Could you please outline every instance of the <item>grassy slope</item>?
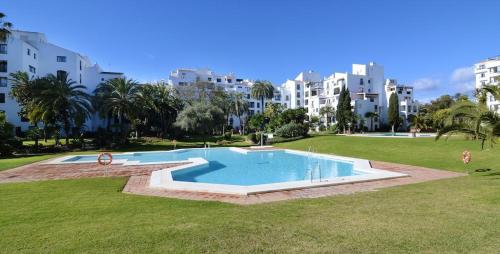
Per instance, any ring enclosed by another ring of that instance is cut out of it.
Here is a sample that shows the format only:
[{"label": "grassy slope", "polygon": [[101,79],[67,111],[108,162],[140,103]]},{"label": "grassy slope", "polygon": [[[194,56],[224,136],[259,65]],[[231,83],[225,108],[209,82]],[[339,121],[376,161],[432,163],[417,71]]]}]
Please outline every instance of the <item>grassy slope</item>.
[{"label": "grassy slope", "polygon": [[458,137],[446,141],[444,140],[436,141],[432,138],[403,139],[399,138],[372,138],[340,136],[328,136],[317,136],[293,142],[277,144],[277,146],[301,150],[308,150],[309,146],[321,153],[329,153],[346,156],[413,165],[464,172],[465,167],[461,159],[461,153],[465,150],[471,151],[472,155],[472,161],[467,168],[482,169],[486,168],[500,170],[500,147],[497,146],[492,149],[480,150],[480,142],[468,141]]},{"label": "grassy slope", "polygon": [[[432,140],[418,139],[370,139],[347,137],[322,136],[279,145],[304,150],[314,141],[317,151],[353,156],[442,168],[461,171],[463,167],[455,154],[467,147],[473,151],[475,167],[494,168],[489,172],[475,173],[471,176],[404,186],[357,194],[316,199],[307,199],[250,206],[246,207],[214,202],[201,202],[129,195],[119,192],[127,179],[121,178],[69,180],[11,184],[0,184],[0,250],[5,253],[20,252],[104,252],[108,253],[141,252],[163,253],[168,252],[186,252],[190,253],[209,252],[271,252],[412,253],[416,252],[437,253],[496,253],[500,247],[498,236],[500,232],[500,176],[498,150],[479,152],[477,144],[456,140],[436,144]],[[398,148],[402,148],[389,156],[387,151]],[[415,155],[428,158],[415,159]]]}]

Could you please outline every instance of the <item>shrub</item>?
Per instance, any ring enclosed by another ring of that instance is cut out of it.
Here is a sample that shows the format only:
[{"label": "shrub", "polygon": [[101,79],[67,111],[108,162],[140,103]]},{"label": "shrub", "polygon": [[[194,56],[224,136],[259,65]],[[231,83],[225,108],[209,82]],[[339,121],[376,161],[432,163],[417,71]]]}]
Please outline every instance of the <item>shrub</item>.
[{"label": "shrub", "polygon": [[227,131],[223,134],[225,135],[223,136],[225,140],[231,140],[232,134],[232,132],[231,131]]},{"label": "shrub", "polygon": [[292,122],[287,124],[286,124],[277,129],[275,133],[277,136],[286,138],[303,136],[307,135],[308,130],[308,126]]},{"label": "shrub", "polygon": [[338,134],[339,130],[338,129],[338,125],[336,124],[334,124],[329,127],[329,131],[334,134]]},{"label": "shrub", "polygon": [[326,126],[324,125],[320,125],[319,127],[319,131],[323,132],[324,131],[326,130]]},{"label": "shrub", "polygon": [[251,133],[247,135],[247,140],[255,144],[259,141],[257,141],[256,133]]},{"label": "shrub", "polygon": [[259,144],[260,144],[261,140],[261,136],[263,137],[263,144],[266,144],[267,140],[267,136],[266,134],[262,135],[261,134],[261,132],[257,132],[256,135],[256,141],[258,141],[254,143]]}]

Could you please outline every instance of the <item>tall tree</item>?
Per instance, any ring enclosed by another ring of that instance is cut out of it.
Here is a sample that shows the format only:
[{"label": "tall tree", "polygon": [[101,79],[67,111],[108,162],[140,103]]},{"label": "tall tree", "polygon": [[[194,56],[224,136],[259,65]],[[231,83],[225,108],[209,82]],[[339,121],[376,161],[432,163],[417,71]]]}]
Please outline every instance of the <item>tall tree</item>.
[{"label": "tall tree", "polygon": [[399,103],[398,95],[396,93],[392,93],[389,100],[388,117],[389,124],[392,126],[392,132],[394,133],[395,131],[399,126],[401,122],[400,116]]},{"label": "tall tree", "polygon": [[349,128],[349,132],[351,132],[351,126],[353,126],[355,124],[357,116],[354,115],[352,111],[351,101],[350,92],[348,88],[346,88],[345,91],[345,97],[344,99],[342,108],[344,112],[344,116],[346,120],[347,126]]},{"label": "tall tree", "polygon": [[182,129],[182,130],[197,134],[202,135],[204,144],[206,144],[206,137],[211,134],[216,126],[223,120],[224,116],[224,112],[219,108],[214,105],[204,102],[197,102],[192,105],[188,106],[178,114],[175,125]]},{"label": "tall tree", "polygon": [[343,108],[346,95],[345,86],[342,86],[337,103],[336,118],[337,124],[337,128],[341,130],[342,130],[343,133],[345,133],[347,122],[346,118],[345,117],[345,112]]},{"label": "tall tree", "polygon": [[84,85],[77,85],[76,82],[69,79],[67,75],[56,77],[55,75],[49,74],[45,79],[46,85],[45,89],[37,92],[35,96],[35,102],[36,106],[41,112],[49,114],[56,114],[57,121],[61,123],[65,133],[66,145],[70,144],[69,143],[70,130],[74,122],[74,117],[80,114],[88,118],[92,109],[90,99],[90,95],[85,92],[86,88]]},{"label": "tall tree", "polygon": [[210,102],[222,110],[224,114],[224,120],[221,125],[222,125],[222,134],[226,133],[225,132],[225,128],[229,121],[229,119],[231,112],[231,97],[229,93],[228,93],[223,89],[215,89],[212,93],[211,95]]},{"label": "tall tree", "polygon": [[97,106],[100,110],[101,115],[106,117],[111,114],[111,116],[117,117],[119,122],[122,142],[126,142],[128,134],[128,125],[125,120],[131,121],[134,118],[137,111],[136,97],[139,90],[139,86],[137,82],[131,79],[119,78],[115,78],[99,84],[94,92]]},{"label": "tall tree", "polygon": [[232,94],[231,103],[231,110],[232,114],[236,115],[238,118],[240,126],[239,128],[241,132],[241,134],[245,135],[244,126],[244,120],[242,120],[242,116],[248,113],[248,108],[249,110],[248,103],[244,98],[244,94],[240,93],[235,93],[237,94]]},{"label": "tall tree", "polygon": [[261,113],[263,113],[265,108],[264,101],[266,99],[272,99],[274,95],[274,86],[268,81],[256,81],[253,85],[251,90],[251,94],[253,98],[262,100],[261,101]]},{"label": "tall tree", "polygon": [[366,118],[370,119],[370,131],[373,131],[374,130],[373,127],[374,118],[379,116],[377,112],[366,112],[364,116]]},{"label": "tall tree", "polygon": [[0,41],[6,41],[7,39],[11,33],[10,31],[12,27],[13,26],[11,22],[6,21],[2,20],[7,16],[4,13],[0,12]]}]

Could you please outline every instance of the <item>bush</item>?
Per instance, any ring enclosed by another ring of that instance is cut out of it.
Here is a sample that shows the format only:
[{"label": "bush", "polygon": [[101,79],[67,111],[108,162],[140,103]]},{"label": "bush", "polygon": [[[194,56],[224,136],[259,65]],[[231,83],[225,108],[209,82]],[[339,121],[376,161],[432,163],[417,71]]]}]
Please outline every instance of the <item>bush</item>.
[{"label": "bush", "polygon": [[329,127],[329,131],[334,134],[338,134],[339,132],[337,124],[334,124]]},{"label": "bush", "polygon": [[256,137],[256,133],[251,133],[247,135],[247,140],[253,143],[254,144],[256,144],[258,142]]},{"label": "bush", "polygon": [[[257,140],[256,144],[260,144],[261,140],[261,132],[257,132],[256,135],[256,142]],[[263,144],[266,144],[267,140],[267,136],[265,133],[263,136],[262,134],[263,140]]]},{"label": "bush", "polygon": [[[256,133],[252,133],[248,134],[247,139],[247,140],[252,142],[254,144],[260,144],[261,134],[262,133],[258,132]],[[263,135],[264,139],[264,144],[265,144],[267,140],[267,136],[265,135]]]},{"label": "bush", "polygon": [[282,126],[276,130],[275,134],[280,137],[289,138],[293,137],[306,136],[309,129],[307,125],[300,124],[292,122]]},{"label": "bush", "polygon": [[319,127],[319,131],[323,132],[324,131],[326,130],[326,126],[324,125],[320,125]]},{"label": "bush", "polygon": [[230,131],[226,131],[224,134],[223,138],[225,139],[223,140],[231,140],[232,134],[232,132]]}]

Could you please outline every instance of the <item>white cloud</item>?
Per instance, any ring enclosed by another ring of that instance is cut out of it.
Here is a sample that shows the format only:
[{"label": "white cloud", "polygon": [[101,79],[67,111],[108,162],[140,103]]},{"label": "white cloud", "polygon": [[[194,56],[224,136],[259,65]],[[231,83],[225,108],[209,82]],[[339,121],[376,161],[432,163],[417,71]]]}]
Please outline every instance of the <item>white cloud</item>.
[{"label": "white cloud", "polygon": [[462,93],[466,93],[474,91],[475,87],[475,79],[473,67],[461,67],[463,68],[458,68],[453,71],[450,77],[450,79],[451,85],[455,87],[458,91]]},{"label": "white cloud", "polygon": [[416,90],[422,90],[420,91],[431,90],[436,88],[440,85],[440,81],[439,79],[427,78],[422,78],[413,82],[412,85]]}]

